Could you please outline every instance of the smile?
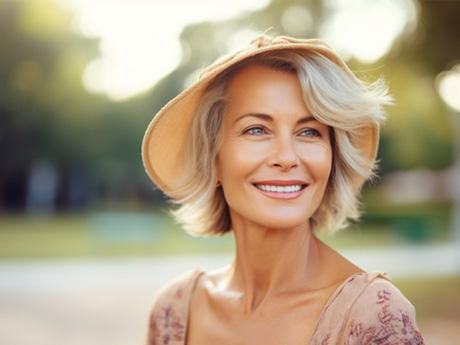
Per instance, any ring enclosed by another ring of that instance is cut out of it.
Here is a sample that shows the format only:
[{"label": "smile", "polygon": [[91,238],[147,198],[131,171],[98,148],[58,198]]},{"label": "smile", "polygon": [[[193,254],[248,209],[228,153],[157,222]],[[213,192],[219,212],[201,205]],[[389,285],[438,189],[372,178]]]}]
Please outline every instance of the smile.
[{"label": "smile", "polygon": [[259,184],[254,184],[255,187],[265,195],[271,198],[280,199],[292,199],[296,198],[302,194],[304,190],[307,186],[306,184],[300,185],[302,184],[296,184],[284,186],[275,185]]},{"label": "smile", "polygon": [[279,186],[271,185],[265,185],[261,184],[259,185],[254,185],[258,188],[265,191],[274,192],[284,192],[282,193],[290,192],[294,192],[298,191],[302,189],[302,185]]}]

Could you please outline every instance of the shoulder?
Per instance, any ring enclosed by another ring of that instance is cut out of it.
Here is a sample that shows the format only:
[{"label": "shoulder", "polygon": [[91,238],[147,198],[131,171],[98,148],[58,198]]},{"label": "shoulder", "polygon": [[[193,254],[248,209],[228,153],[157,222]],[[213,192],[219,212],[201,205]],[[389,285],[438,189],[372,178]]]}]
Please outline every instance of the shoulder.
[{"label": "shoulder", "polygon": [[146,344],[162,344],[165,338],[169,339],[165,343],[171,340],[180,341],[184,336],[187,314],[187,310],[190,294],[197,277],[200,273],[200,269],[194,269],[186,272],[168,282],[159,288],[154,296],[150,311]]},{"label": "shoulder", "polygon": [[165,301],[176,300],[182,300],[184,296],[194,283],[196,278],[200,271],[201,270],[196,269],[192,269],[183,273],[161,286],[156,292],[153,303],[155,307],[155,305]]},{"label": "shoulder", "polygon": [[416,311],[414,306],[403,294],[389,279],[380,276],[372,278],[351,305],[347,330],[347,344],[372,344],[376,343],[384,345],[401,344],[423,345],[424,341],[416,323]]}]

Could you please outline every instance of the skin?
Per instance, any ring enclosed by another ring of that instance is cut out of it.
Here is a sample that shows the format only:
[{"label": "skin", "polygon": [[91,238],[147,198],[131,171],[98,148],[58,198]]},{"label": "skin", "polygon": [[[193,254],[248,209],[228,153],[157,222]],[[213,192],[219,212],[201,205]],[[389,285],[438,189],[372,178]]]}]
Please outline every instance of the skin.
[{"label": "skin", "polygon": [[[311,231],[309,220],[321,203],[330,174],[333,155],[328,126],[314,119],[298,125],[298,119],[311,116],[303,100],[300,85],[296,75],[252,63],[237,72],[230,82],[228,92],[228,104],[223,123],[223,142],[217,158],[218,179],[221,183],[231,216],[236,247],[235,259],[230,265],[201,275],[193,291],[187,330],[187,345],[236,344],[278,344],[288,345],[308,344],[324,305],[337,288],[347,277],[362,270],[350,262],[318,239]],[[253,185],[254,181],[300,179],[309,184],[300,197],[291,200],[273,199],[263,194]],[[247,116],[237,121],[240,117],[250,113],[265,114],[265,118]]]}]

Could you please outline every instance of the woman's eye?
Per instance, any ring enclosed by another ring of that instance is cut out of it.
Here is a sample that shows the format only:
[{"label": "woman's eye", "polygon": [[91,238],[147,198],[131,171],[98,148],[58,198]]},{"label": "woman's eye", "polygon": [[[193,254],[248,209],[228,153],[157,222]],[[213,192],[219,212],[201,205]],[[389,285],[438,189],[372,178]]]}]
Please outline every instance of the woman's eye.
[{"label": "woman's eye", "polygon": [[252,127],[248,129],[243,132],[246,133],[253,135],[257,135],[264,134],[265,131],[263,127]]},{"label": "woman's eye", "polygon": [[315,129],[311,128],[309,128],[304,130],[300,133],[305,133],[307,134],[303,136],[312,137],[320,137],[321,135],[319,131]]}]

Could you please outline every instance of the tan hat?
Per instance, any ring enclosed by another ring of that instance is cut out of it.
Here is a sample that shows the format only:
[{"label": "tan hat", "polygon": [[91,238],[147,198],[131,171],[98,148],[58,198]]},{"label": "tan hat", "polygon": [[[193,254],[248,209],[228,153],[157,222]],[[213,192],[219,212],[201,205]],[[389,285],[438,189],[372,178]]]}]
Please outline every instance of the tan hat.
[{"label": "tan hat", "polygon": [[[235,53],[221,58],[217,60],[203,71],[198,80],[170,101],[154,116],[145,133],[142,144],[142,157],[145,170],[153,182],[165,193],[174,190],[184,169],[184,163],[180,158],[186,143],[185,138],[190,131],[192,119],[196,112],[201,95],[211,80],[230,67],[248,58],[268,51],[287,50],[306,51],[322,55],[335,63],[354,77],[354,75],[342,59],[327,45],[319,39],[300,39],[284,36],[272,37],[262,34],[251,41],[247,47]],[[379,130],[375,125],[370,124],[363,128],[362,140],[355,144],[373,161],[377,153]]]}]

